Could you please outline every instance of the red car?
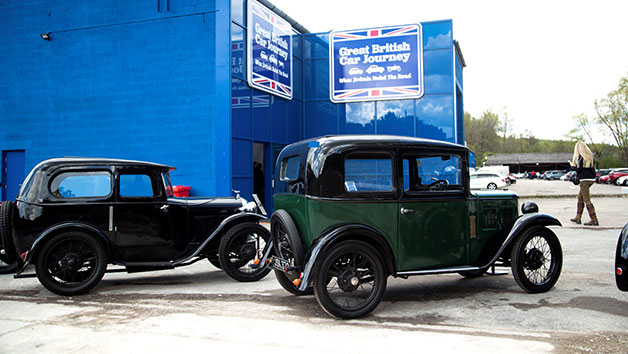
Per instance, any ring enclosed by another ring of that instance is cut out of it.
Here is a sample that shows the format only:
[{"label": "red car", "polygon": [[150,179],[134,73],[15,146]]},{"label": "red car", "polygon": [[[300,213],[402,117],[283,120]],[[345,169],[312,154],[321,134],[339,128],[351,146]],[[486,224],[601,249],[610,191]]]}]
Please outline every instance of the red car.
[{"label": "red car", "polygon": [[628,169],[616,169],[618,170],[613,170],[608,176],[608,180],[604,182],[609,183],[616,184],[617,179],[620,177],[624,176],[628,176]]}]

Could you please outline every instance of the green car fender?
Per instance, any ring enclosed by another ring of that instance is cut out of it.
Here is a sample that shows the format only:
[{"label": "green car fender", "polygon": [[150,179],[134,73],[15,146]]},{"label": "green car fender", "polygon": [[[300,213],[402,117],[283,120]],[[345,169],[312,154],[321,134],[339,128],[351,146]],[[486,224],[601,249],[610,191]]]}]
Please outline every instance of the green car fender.
[{"label": "green car fender", "polygon": [[312,285],[312,280],[317,260],[324,255],[326,250],[341,241],[348,240],[357,240],[365,242],[374,247],[380,254],[385,265],[388,274],[396,274],[395,261],[395,256],[390,245],[384,236],[374,228],[361,224],[346,224],[334,227],[324,232],[317,238],[313,241],[312,245],[306,254],[306,261],[301,282],[299,286],[299,290],[303,291]]},{"label": "green car fender", "polygon": [[535,213],[522,214],[514,223],[504,242],[502,244],[498,252],[496,252],[493,258],[484,268],[488,268],[502,255],[510,259],[510,252],[514,243],[514,241],[528,229],[535,226],[562,226],[559,220],[548,214],[535,212]]}]

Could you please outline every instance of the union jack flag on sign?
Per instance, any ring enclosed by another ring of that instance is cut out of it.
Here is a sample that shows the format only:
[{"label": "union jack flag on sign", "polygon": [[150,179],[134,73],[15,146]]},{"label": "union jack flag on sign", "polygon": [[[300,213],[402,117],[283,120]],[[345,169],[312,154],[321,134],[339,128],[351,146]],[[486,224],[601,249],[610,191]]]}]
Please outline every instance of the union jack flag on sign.
[{"label": "union jack flag on sign", "polygon": [[334,102],[368,101],[375,100],[417,98],[422,96],[424,90],[423,83],[422,50],[422,33],[420,24],[344,31],[335,31],[330,33],[330,99]]},{"label": "union jack flag on sign", "polygon": [[248,5],[247,78],[250,86],[269,93],[288,99],[292,98],[293,91],[292,86],[292,28],[290,24],[260,3],[254,0],[249,0]]}]

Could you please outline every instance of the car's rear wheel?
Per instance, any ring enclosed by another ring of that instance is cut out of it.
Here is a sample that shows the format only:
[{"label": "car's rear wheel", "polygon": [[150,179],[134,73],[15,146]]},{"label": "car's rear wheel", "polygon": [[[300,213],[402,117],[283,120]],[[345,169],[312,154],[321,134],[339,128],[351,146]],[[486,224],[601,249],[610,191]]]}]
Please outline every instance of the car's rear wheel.
[{"label": "car's rear wheel", "polygon": [[374,248],[364,242],[356,241],[343,241],[327,251],[321,260],[314,279],[314,294],[321,307],[332,316],[347,319],[363,317],[373,311],[379,304],[386,288],[387,275],[382,258]]},{"label": "car's rear wheel", "polygon": [[293,284],[293,280],[299,276],[298,267],[304,267],[305,253],[302,242],[300,238],[298,230],[294,222],[288,212],[284,210],[276,210],[271,217],[271,230],[274,242],[273,244],[275,255],[291,263],[295,269],[291,270],[287,273],[277,270],[275,270],[276,277],[280,285],[289,292],[295,295],[310,295],[314,293],[311,287],[302,291]]},{"label": "car's rear wheel", "polygon": [[104,275],[107,265],[107,254],[101,242],[91,235],[81,232],[72,231],[59,234],[51,238],[38,253],[36,264],[36,270],[37,276],[42,285],[56,294],[69,296],[86,293],[98,284]]},{"label": "car's rear wheel", "polygon": [[491,190],[495,190],[497,189],[497,185],[494,183],[492,182],[487,185],[487,189]]},{"label": "car's rear wheel", "polygon": [[[14,204],[12,201],[5,201],[0,204],[0,261],[8,267],[15,265],[18,257],[13,241],[12,234],[12,215]],[[4,266],[0,263],[0,266]]]},{"label": "car's rear wheel", "polygon": [[559,241],[556,235],[549,229],[545,227],[534,227],[529,229],[520,237],[516,240],[511,253],[511,266],[514,278],[521,288],[530,293],[540,293],[548,291],[554,286],[560,275],[562,267],[562,249]]},{"label": "car's rear wheel", "polygon": [[221,267],[229,276],[238,281],[243,282],[250,282],[260,280],[268,274],[271,270],[264,264],[260,264],[263,257],[263,251],[270,238],[270,232],[263,226],[253,222],[248,222],[237,225],[229,230],[221,239],[219,250],[219,258]]}]

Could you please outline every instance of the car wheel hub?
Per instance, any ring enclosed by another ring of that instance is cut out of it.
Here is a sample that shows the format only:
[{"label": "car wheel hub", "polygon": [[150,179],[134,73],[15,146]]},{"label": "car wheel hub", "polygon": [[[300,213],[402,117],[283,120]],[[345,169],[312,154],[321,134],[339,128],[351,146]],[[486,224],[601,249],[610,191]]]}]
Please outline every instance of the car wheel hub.
[{"label": "car wheel hub", "polygon": [[80,259],[78,255],[73,254],[69,254],[64,257],[61,263],[62,267],[66,269],[75,269],[80,263]]},{"label": "car wheel hub", "polygon": [[543,253],[539,250],[535,248],[528,253],[528,257],[527,263],[526,265],[528,269],[532,270],[536,270],[540,268],[543,264],[545,260]]},{"label": "car wheel hub", "polygon": [[240,252],[239,252],[241,260],[250,260],[254,258],[256,254],[256,250],[255,246],[251,243],[247,243],[240,248]]},{"label": "car wheel hub", "polygon": [[345,292],[350,292],[355,291],[358,287],[360,283],[359,279],[355,273],[351,269],[347,269],[340,274],[338,278],[339,287]]}]

